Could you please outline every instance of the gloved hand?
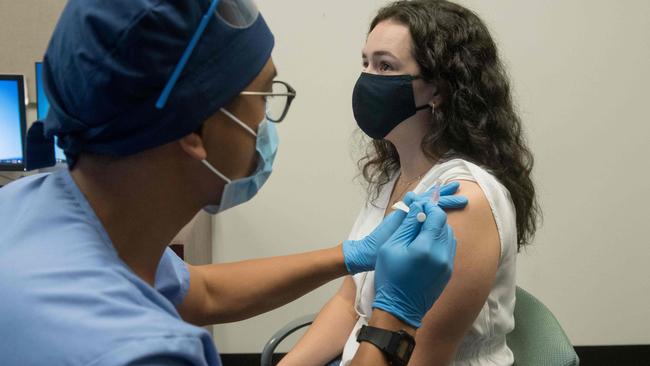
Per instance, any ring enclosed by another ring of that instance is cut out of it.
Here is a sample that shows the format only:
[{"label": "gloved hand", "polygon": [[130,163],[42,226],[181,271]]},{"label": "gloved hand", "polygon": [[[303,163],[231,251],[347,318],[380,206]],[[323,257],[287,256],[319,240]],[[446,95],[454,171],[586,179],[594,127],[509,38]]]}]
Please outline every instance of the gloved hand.
[{"label": "gloved hand", "polygon": [[[407,214],[400,210],[396,210],[391,213],[367,236],[360,240],[348,240],[343,243],[343,251],[345,264],[349,273],[353,275],[357,273],[374,270],[378,250],[393,234],[402,223]],[[460,186],[459,182],[453,182],[442,187],[440,191],[440,200],[438,206],[444,209],[457,209],[464,208],[468,202],[466,197],[454,195]],[[430,200],[433,189],[419,195],[412,192],[407,193],[403,200],[408,206],[415,202],[424,202]]]},{"label": "gloved hand", "polygon": [[[445,212],[431,203],[416,202],[409,206],[410,212],[402,224],[379,251],[375,271],[375,298],[372,307],[386,311],[410,325],[419,328],[423,317],[440,295],[451,277],[456,249],[456,241],[451,228],[447,223],[447,216]],[[416,215],[424,210],[428,217],[422,225],[417,220]]]},{"label": "gloved hand", "polygon": [[[462,209],[467,205],[468,201],[466,197],[461,195],[455,195],[460,186],[460,182],[452,182],[441,187],[440,192],[440,199],[438,203],[438,206],[445,210],[458,209]],[[419,194],[412,192],[407,193],[402,201],[404,202],[406,206],[410,206],[414,202],[424,202],[430,200],[434,190],[432,187],[431,189],[423,193]]]}]

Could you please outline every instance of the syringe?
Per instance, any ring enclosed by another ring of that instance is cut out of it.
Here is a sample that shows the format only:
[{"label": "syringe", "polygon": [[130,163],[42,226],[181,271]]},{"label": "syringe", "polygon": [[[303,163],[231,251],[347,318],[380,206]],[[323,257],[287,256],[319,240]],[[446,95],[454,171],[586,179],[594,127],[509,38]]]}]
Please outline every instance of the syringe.
[{"label": "syringe", "polygon": [[[432,189],[433,190],[431,198],[431,203],[437,206],[440,200],[440,192],[442,184],[441,180],[436,180]],[[422,212],[420,212],[416,217],[418,221],[418,222],[422,223],[427,220],[425,219],[427,218],[426,213]]]}]

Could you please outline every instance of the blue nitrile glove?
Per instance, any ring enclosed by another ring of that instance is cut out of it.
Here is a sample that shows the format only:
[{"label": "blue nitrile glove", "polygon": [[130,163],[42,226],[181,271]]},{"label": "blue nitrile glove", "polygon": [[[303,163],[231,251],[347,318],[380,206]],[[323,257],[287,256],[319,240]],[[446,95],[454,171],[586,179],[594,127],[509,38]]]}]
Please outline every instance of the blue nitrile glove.
[{"label": "blue nitrile glove", "polygon": [[[460,186],[460,183],[455,181],[441,187],[440,192],[440,199],[438,203],[438,206],[445,210],[458,209],[462,209],[467,205],[468,201],[466,197],[461,195],[455,195]],[[432,187],[431,189],[421,194],[417,194],[413,192],[408,192],[402,201],[409,207],[413,202],[420,202],[429,201],[434,190]]]},{"label": "blue nitrile glove", "polygon": [[[375,298],[372,307],[386,311],[413,327],[419,328],[423,317],[440,295],[451,277],[456,249],[456,241],[453,233],[447,222],[447,215],[443,210],[429,202],[423,203],[417,202],[409,206],[410,212],[402,224],[379,251],[375,271]],[[416,215],[424,210],[427,216],[425,223],[421,224],[417,221]]]},{"label": "blue nitrile glove", "polygon": [[[391,213],[367,236],[360,240],[348,240],[343,243],[343,248],[344,260],[349,273],[353,275],[357,273],[374,270],[378,250],[394,233],[408,214],[400,210],[396,210]],[[444,209],[460,209],[466,206],[468,201],[466,197],[462,196],[454,196],[460,185],[457,181],[441,187],[439,206]],[[407,193],[403,200],[405,204],[409,206],[415,202],[422,202],[430,200],[433,189],[419,195],[412,192]]]}]

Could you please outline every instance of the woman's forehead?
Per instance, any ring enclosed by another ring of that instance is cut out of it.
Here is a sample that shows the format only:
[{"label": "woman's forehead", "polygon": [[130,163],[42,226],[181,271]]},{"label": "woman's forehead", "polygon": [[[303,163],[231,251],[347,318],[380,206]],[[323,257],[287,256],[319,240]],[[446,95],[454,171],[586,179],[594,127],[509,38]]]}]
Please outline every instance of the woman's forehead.
[{"label": "woman's forehead", "polygon": [[403,60],[411,56],[411,44],[412,42],[410,32],[408,27],[395,21],[387,20],[379,23],[371,32],[368,37],[362,54],[367,57],[371,57],[376,53],[390,53]]}]

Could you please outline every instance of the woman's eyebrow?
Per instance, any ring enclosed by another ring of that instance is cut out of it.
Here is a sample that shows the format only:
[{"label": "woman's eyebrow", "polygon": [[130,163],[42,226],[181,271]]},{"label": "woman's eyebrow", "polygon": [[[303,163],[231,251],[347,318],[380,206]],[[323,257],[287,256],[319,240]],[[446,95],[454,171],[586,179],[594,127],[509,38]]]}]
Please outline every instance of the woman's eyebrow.
[{"label": "woman's eyebrow", "polygon": [[378,50],[373,53],[373,56],[389,56],[394,58],[397,59],[397,58],[394,54],[389,51],[385,50]]},{"label": "woman's eyebrow", "polygon": [[[371,55],[372,58],[377,58],[383,56],[389,57],[395,60],[395,62],[402,62],[399,58],[389,51],[385,50],[380,50],[373,52]],[[362,60],[367,61],[369,57],[368,56],[365,52],[362,52]]]}]

